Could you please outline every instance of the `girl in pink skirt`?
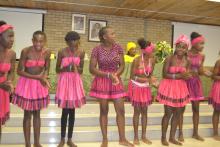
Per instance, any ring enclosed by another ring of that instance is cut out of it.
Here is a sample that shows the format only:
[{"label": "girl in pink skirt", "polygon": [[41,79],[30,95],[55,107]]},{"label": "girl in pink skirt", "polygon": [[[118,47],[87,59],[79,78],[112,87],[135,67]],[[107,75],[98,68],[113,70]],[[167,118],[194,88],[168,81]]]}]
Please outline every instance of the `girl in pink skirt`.
[{"label": "girl in pink skirt", "polygon": [[83,71],[84,59],[85,52],[83,50],[79,49],[80,37],[78,33],[76,32],[71,31],[66,34],[65,39],[65,40],[67,44],[69,46],[59,51],[58,56],[57,64],[56,66],[56,70],[59,75],[57,88],[55,100],[58,105],[58,107],[62,108],[61,127],[61,140],[58,146],[59,147],[63,147],[65,143],[66,128],[68,115],[69,115],[68,126],[68,139],[67,144],[72,147],[76,147],[76,145],[72,142],[72,138],[73,130],[75,119],[75,108],[79,108],[83,105],[85,104],[85,95],[83,87],[83,84],[80,75]]},{"label": "girl in pink skirt", "polygon": [[220,141],[220,137],[218,131],[219,128],[218,128],[220,113],[220,60],[218,60],[215,65],[212,78],[213,78],[214,81],[210,92],[209,99],[209,104],[213,104],[212,105],[214,109],[212,118],[213,128],[213,138],[216,140]]},{"label": "girl in pink skirt", "polygon": [[[100,124],[103,137],[102,147],[107,147],[108,145],[107,133],[108,111],[108,101],[113,100],[115,108],[117,115],[117,123],[119,131],[119,144],[126,146],[133,147],[133,144],[128,142],[125,136],[125,122],[124,105],[124,101],[123,97],[127,95],[124,89],[120,76],[123,72],[124,68],[124,59],[123,50],[120,45],[114,42],[115,34],[112,28],[108,27],[104,27],[99,31],[99,36],[101,44],[94,48],[92,52],[90,63],[90,72],[95,76],[92,84],[90,92],[90,96],[98,99],[100,104]],[[97,67],[98,64],[98,69]]]},{"label": "girl in pink skirt", "polygon": [[40,117],[40,110],[47,107],[49,103],[49,96],[48,89],[50,86],[48,81],[47,76],[49,72],[50,58],[50,51],[44,48],[46,41],[46,34],[41,31],[36,31],[33,35],[33,40],[32,38],[33,45],[22,50],[17,72],[20,77],[17,83],[14,96],[11,103],[15,104],[24,110],[23,128],[24,132],[26,147],[31,147],[30,137],[31,129],[31,118],[33,114],[34,139],[34,147],[42,147],[39,142],[40,134],[40,127],[41,122]]},{"label": "girl in pink skirt", "polygon": [[169,141],[174,144],[178,145],[182,144],[175,139],[175,135],[180,116],[186,104],[188,104],[190,100],[189,99],[189,94],[186,82],[185,80],[189,78],[191,76],[188,71],[189,63],[186,56],[187,50],[189,46],[189,42],[188,38],[184,35],[182,35],[175,41],[176,49],[174,55],[171,56],[166,59],[164,64],[163,71],[163,80],[161,81],[159,86],[157,100],[162,104],[164,104],[164,107],[165,113],[162,120],[162,136],[161,140],[163,145],[167,146],[170,144],[167,142],[166,135],[170,118],[171,120],[171,128]]},{"label": "girl in pink skirt", "polygon": [[141,56],[137,57],[134,61],[132,65],[131,72],[131,76],[130,74],[131,79],[128,86],[128,97],[129,97],[134,108],[133,122],[134,130],[134,142],[135,146],[140,144],[138,134],[139,117],[141,113],[141,117],[142,123],[141,121],[142,127],[142,141],[147,144],[151,144],[152,142],[146,138],[147,115],[148,106],[152,103],[152,97],[151,92],[150,85],[152,85],[154,81],[153,82],[152,74],[156,60],[153,56],[154,46],[153,44],[147,41],[143,38],[138,39],[138,43],[141,48],[142,52]]},{"label": "girl in pink skirt", "polygon": [[[193,133],[192,137],[198,140],[203,141],[205,140],[198,134],[199,116],[199,104],[201,100],[204,100],[203,90],[202,87],[202,83],[199,76],[202,75],[210,76],[210,72],[204,70],[203,68],[203,64],[205,57],[201,52],[203,50],[204,46],[204,37],[201,35],[195,32],[192,32],[191,35],[191,48],[188,52],[188,59],[190,63],[190,71],[192,75],[192,77],[191,78],[187,80],[187,85],[189,92],[189,97],[191,101],[192,105],[193,115]],[[179,134],[179,141],[184,141],[182,128],[183,124],[183,117],[184,111],[181,116],[180,120],[179,129],[180,127]]]},{"label": "girl in pink skirt", "polygon": [[10,108],[10,103],[9,96],[12,91],[13,91],[13,87],[12,82],[14,78],[15,63],[16,59],[16,55],[14,51],[12,50],[11,50],[14,40],[14,34],[13,27],[10,25],[6,24],[6,22],[2,21],[0,21],[0,143],[1,141],[1,129],[2,127],[9,118]]}]

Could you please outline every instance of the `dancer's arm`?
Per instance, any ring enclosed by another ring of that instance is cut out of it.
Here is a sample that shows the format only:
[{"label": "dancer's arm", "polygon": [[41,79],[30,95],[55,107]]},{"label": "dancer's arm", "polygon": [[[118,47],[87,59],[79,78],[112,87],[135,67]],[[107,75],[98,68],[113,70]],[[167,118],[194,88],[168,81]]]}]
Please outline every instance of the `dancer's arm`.
[{"label": "dancer's arm", "polygon": [[215,65],[212,77],[213,80],[220,80],[219,70],[220,68],[220,60],[218,60],[215,64]]}]

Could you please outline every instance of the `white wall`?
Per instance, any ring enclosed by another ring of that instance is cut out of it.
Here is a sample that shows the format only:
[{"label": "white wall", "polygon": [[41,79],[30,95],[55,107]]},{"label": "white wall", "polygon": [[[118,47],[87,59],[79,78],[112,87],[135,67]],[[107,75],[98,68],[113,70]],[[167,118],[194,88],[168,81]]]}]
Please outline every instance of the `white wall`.
[{"label": "white wall", "polygon": [[20,58],[20,54],[22,49],[28,46],[32,45],[32,43],[31,41],[33,32],[37,31],[38,30],[42,30],[43,17],[43,13],[47,12],[46,11],[38,10],[22,9],[12,8],[6,8],[0,7],[0,20],[4,20],[5,21],[9,24],[13,25],[15,33],[15,41],[13,46],[13,50],[15,50],[17,58],[18,59]]},{"label": "white wall", "polygon": [[203,52],[204,53],[206,57],[204,65],[207,66],[214,66],[215,62],[219,59],[220,43],[220,26],[203,25],[186,23],[173,22],[174,28],[174,43],[176,39],[180,34],[184,34],[188,36],[190,40],[190,35],[193,31],[197,32],[201,34],[205,37],[205,46]]}]

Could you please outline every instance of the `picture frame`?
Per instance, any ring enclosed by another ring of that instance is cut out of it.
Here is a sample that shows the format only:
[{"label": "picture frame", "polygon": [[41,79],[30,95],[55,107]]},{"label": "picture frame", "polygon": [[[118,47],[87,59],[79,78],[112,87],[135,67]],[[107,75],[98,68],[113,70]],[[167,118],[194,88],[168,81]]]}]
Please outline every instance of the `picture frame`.
[{"label": "picture frame", "polygon": [[88,34],[88,41],[93,42],[100,42],[99,35],[99,31],[102,27],[106,27],[107,25],[107,21],[105,20],[94,20],[90,19],[89,21]]},{"label": "picture frame", "polygon": [[86,30],[86,15],[80,14],[72,14],[72,31],[75,31],[79,33],[80,34],[85,34]]}]

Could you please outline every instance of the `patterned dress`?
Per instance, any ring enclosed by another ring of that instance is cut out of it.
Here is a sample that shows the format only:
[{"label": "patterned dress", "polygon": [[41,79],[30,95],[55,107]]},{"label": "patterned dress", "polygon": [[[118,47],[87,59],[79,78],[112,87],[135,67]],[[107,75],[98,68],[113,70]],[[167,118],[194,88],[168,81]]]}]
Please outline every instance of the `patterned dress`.
[{"label": "patterned dress", "polygon": [[[124,97],[127,95],[125,91],[120,77],[119,76],[120,83],[116,85],[113,85],[112,80],[107,77],[103,77],[95,76],[93,81],[92,84],[89,96],[101,99],[116,99]],[[110,51],[105,50],[102,45],[99,45],[93,49],[91,57],[97,59],[99,70],[100,70],[107,73],[110,72],[110,73],[115,72],[119,69],[120,61],[120,56],[123,56],[123,50],[120,45],[116,44],[115,43]]]}]

